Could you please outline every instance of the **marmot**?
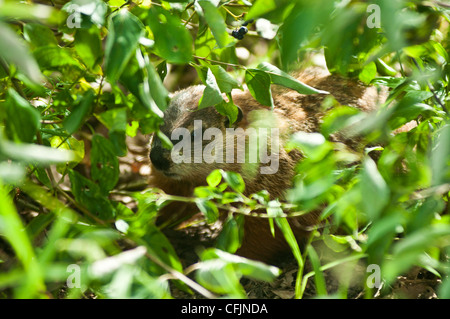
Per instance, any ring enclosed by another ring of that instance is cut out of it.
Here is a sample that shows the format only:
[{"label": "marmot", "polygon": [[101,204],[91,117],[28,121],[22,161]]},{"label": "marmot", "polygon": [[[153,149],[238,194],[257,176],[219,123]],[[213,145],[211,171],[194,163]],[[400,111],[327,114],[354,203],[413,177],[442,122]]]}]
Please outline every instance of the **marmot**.
[{"label": "marmot", "polygon": [[[290,134],[301,131],[308,132],[318,132],[324,110],[320,107],[326,95],[322,94],[304,95],[292,90],[275,88],[273,92],[274,107],[273,111],[257,102],[248,91],[233,90],[232,95],[233,102],[239,108],[239,117],[232,127],[248,129],[257,111],[270,112],[278,127],[281,144],[279,148],[277,174],[262,174],[258,171],[254,174],[248,174],[243,169],[243,164],[234,161],[230,163],[214,161],[210,163],[203,161],[199,163],[175,163],[171,157],[171,151],[162,147],[160,139],[156,135],[152,137],[150,154],[151,166],[150,186],[158,188],[169,194],[185,196],[192,196],[194,188],[206,184],[206,177],[216,168],[240,173],[245,181],[245,196],[266,189],[272,198],[278,198],[282,200],[293,179],[295,165],[301,158],[300,152],[296,150],[287,153],[282,144]],[[185,128],[190,134],[193,142],[195,138],[194,121],[202,120],[202,131],[211,127],[218,128],[225,134],[229,123],[228,118],[222,115],[213,106],[198,110],[199,100],[202,96],[205,86],[198,85],[176,92],[164,114],[164,124],[160,129],[168,138],[176,128]],[[297,78],[304,83],[321,90],[328,91],[340,104],[352,106],[368,112],[374,110],[379,102],[384,102],[385,96],[381,96],[376,87],[365,86],[362,82],[333,75],[322,69],[312,68],[298,74]],[[290,252],[282,234],[278,231],[273,238],[266,218],[246,217],[244,223],[244,234],[243,243],[237,253],[246,257],[271,263],[283,252]],[[307,238],[309,226],[317,225],[319,213],[312,213],[296,218],[292,224],[294,232],[300,242]],[[180,218],[199,211],[195,205],[176,202],[165,207],[162,211],[161,220],[166,220],[173,217]],[[335,136],[336,141],[351,144],[351,141],[339,140],[339,136]],[[204,140],[201,148],[212,141]]]}]

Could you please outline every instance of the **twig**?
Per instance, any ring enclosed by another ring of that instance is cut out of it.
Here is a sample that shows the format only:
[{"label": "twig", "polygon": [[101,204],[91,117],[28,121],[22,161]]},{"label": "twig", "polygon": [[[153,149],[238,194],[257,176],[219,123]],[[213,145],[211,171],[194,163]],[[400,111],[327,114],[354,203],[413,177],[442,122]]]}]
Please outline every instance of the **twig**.
[{"label": "twig", "polygon": [[424,199],[437,194],[437,195],[442,196],[447,193],[450,192],[450,184],[440,184],[442,185],[435,186],[417,191],[411,194],[410,199],[413,200],[419,200]]},{"label": "twig", "polygon": [[[264,213],[258,212],[257,211],[267,210],[267,205],[257,204],[252,208],[248,207],[236,207],[232,205],[228,204],[224,204],[214,203],[218,209],[224,210],[233,213],[241,214],[247,216],[251,217],[264,218],[268,219],[274,217]],[[194,197],[186,197],[174,195],[167,194],[163,192],[158,194],[162,195],[159,200],[168,201],[175,201],[189,203],[194,203],[200,198]],[[279,216],[275,216],[275,217],[288,218],[293,218],[305,215],[311,212],[301,211],[295,211],[293,212],[285,213]],[[284,210],[289,210],[296,209],[297,205],[286,203],[281,203],[281,208]],[[310,231],[317,228],[311,228]],[[114,193],[118,194],[117,192]]]},{"label": "twig", "polygon": [[187,24],[189,24],[193,17],[197,12],[195,10],[185,22],[184,25],[186,28]]},{"label": "twig", "polygon": [[433,2],[439,6],[447,8],[450,8],[450,4],[447,4],[440,1],[436,1],[436,0]]},{"label": "twig", "polygon": [[206,61],[213,63],[225,65],[238,68],[245,69],[245,70],[248,69],[244,66],[230,63],[214,60],[203,57],[198,56],[194,55],[193,56],[194,58]]},{"label": "twig", "polygon": [[[215,299],[219,297],[217,296],[191,279],[184,274],[174,269],[160,260],[159,258],[147,252],[146,252],[145,256],[150,260],[162,268],[170,274],[174,278],[182,281],[191,288],[199,293],[205,297],[209,299]],[[129,245],[136,246],[137,244],[135,241],[129,238],[124,239]]]},{"label": "twig", "polygon": [[63,120],[41,120],[41,122],[40,120],[41,124],[59,124],[63,122]]},{"label": "twig", "polygon": [[227,13],[231,15],[236,21],[240,19],[238,18],[241,16],[237,16],[232,13],[228,8],[225,7],[227,6],[222,6],[222,7],[226,12],[227,10]]},{"label": "twig", "polygon": [[169,273],[175,278],[182,281],[183,282],[191,288],[199,293],[205,297],[209,299],[216,299],[219,297],[214,294],[188,277],[182,273],[170,267],[164,263],[154,256],[148,253],[146,253],[146,257],[155,263]]}]

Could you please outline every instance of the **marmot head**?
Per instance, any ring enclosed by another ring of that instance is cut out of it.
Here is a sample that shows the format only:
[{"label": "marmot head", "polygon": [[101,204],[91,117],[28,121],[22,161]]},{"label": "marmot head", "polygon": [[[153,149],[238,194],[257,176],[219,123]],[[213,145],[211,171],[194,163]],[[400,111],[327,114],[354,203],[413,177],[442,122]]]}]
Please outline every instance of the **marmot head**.
[{"label": "marmot head", "polygon": [[[225,138],[226,129],[230,127],[228,118],[220,114],[213,106],[198,110],[199,101],[203,94],[204,86],[193,86],[175,93],[167,109],[164,113],[164,123],[159,129],[171,140],[174,146],[171,151],[164,147],[159,137],[154,133],[151,142],[150,158],[154,168],[170,178],[181,181],[186,181],[194,183],[203,183],[210,172],[218,168],[235,170],[239,167],[232,167],[223,160],[225,155],[224,149],[226,145]],[[239,112],[237,121],[232,126],[237,128],[243,117],[242,110],[238,107]],[[209,153],[207,157],[205,152]]]}]

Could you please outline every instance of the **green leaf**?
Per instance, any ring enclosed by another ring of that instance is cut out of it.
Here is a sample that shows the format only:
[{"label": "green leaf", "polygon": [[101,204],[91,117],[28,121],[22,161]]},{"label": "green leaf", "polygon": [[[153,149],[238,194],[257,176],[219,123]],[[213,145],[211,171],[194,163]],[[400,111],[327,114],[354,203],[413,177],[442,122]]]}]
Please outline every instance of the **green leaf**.
[{"label": "green leaf", "polygon": [[222,175],[220,170],[216,169],[217,170],[213,170],[207,177],[206,180],[209,186],[214,187],[216,187],[220,183],[222,179]]},{"label": "green leaf", "polygon": [[85,93],[78,103],[74,106],[72,111],[69,116],[66,117],[63,122],[63,125],[69,134],[72,134],[78,130],[84,122],[85,118],[91,112],[92,108],[92,104],[94,100],[95,96],[95,92],[91,89]]},{"label": "green leaf", "polygon": [[230,297],[241,298],[245,297],[245,292],[239,281],[243,275],[258,280],[271,281],[280,274],[280,270],[275,267],[267,265],[258,261],[254,261],[219,250],[211,248],[202,252],[201,257],[202,261],[197,264],[196,278],[198,282],[207,288],[217,293],[226,294]]},{"label": "green leaf", "polygon": [[252,260],[228,253],[224,251],[215,248],[211,248],[204,251],[201,255],[201,259],[204,261],[217,259],[217,258],[226,263],[231,264],[235,267],[236,272],[241,275],[252,278],[252,279],[270,282],[274,280],[280,274],[280,270],[277,267],[271,266],[261,262]]},{"label": "green leaf", "polygon": [[427,117],[431,116],[436,115],[436,110],[429,105],[422,103],[417,103],[408,106],[402,105],[401,107],[395,108],[388,122],[389,126],[393,129],[398,128],[403,125],[415,119],[419,116]]},{"label": "green leaf", "polygon": [[117,183],[119,178],[119,162],[116,156],[112,143],[107,139],[100,135],[97,134],[92,137],[91,162],[91,174],[93,181],[98,183],[103,194],[107,195],[109,191],[112,190]]},{"label": "green leaf", "polygon": [[240,174],[233,172],[228,172],[222,171],[222,176],[225,181],[228,185],[230,187],[235,191],[239,193],[243,193],[245,189],[245,184],[243,179]]},{"label": "green leaf", "polygon": [[109,132],[109,139],[112,144],[114,151],[116,156],[125,156],[127,153],[126,137],[127,129],[130,134],[131,133],[131,129],[129,125],[127,125],[127,108],[115,108],[102,113],[96,116],[100,121],[103,124],[108,128]]},{"label": "green leaf", "polygon": [[24,178],[25,176],[26,170],[24,166],[20,164],[12,162],[11,163],[5,162],[0,162],[0,181],[4,182],[6,184],[18,185]]},{"label": "green leaf", "polygon": [[155,68],[148,58],[147,56],[145,59],[145,65],[147,73],[147,79],[151,95],[157,105],[162,112],[167,108],[169,98],[169,94]]},{"label": "green leaf", "polygon": [[368,253],[370,257],[369,262],[372,263],[380,263],[386,252],[388,248],[391,244],[394,237],[397,233],[397,231],[402,224],[404,219],[402,215],[398,211],[394,211],[389,214],[387,214],[376,221],[367,232],[368,238],[367,243],[367,247]]},{"label": "green leaf", "polygon": [[18,259],[21,263],[25,271],[24,274],[23,282],[16,290],[16,297],[21,298],[33,298],[41,295],[45,288],[43,274],[34,252],[32,244],[25,231],[21,219],[14,206],[12,200],[8,194],[9,192],[0,182],[0,233],[9,243],[14,250]]},{"label": "green leaf", "polygon": [[62,48],[58,46],[52,45],[45,46],[39,47],[33,52],[33,54],[42,70],[54,70],[61,71],[63,67],[67,67],[68,69],[66,73],[67,74],[73,70],[77,70],[79,73],[83,69],[82,65],[77,61],[72,51],[66,48]]},{"label": "green leaf", "polygon": [[199,186],[194,188],[194,195],[199,198],[206,199],[211,199],[217,196],[216,192],[218,191],[215,188],[206,186]]},{"label": "green leaf", "polygon": [[80,28],[76,30],[74,45],[77,53],[88,68],[93,68],[101,61],[102,53],[103,55],[100,34],[100,30],[96,28],[85,29]]},{"label": "green leaf", "polygon": [[384,270],[384,275],[388,283],[392,282],[398,275],[406,271],[418,262],[427,249],[436,245],[436,242],[450,236],[450,228],[446,225],[429,225],[418,230],[397,243],[393,247],[393,258],[387,261],[383,268]]},{"label": "green leaf", "polygon": [[159,76],[161,81],[165,81],[164,80],[168,72],[167,63],[168,62],[164,60],[156,66],[156,70]]},{"label": "green leaf", "polygon": [[[378,43],[376,42],[380,37],[376,28],[360,28],[361,25],[367,23],[368,19],[366,12],[367,5],[360,3],[356,3],[351,6],[345,6],[337,8],[334,12],[328,12],[331,16],[330,20],[325,16],[320,16],[321,12],[328,14],[323,10],[314,13],[320,21],[313,21],[313,23],[322,24],[326,25],[321,32],[322,38],[321,42],[325,48],[325,57],[328,69],[332,73],[338,73],[344,75],[351,74],[363,70],[359,75],[360,80],[368,82],[376,75],[376,68],[372,61],[364,65],[365,60],[368,54],[368,50]],[[328,10],[333,9],[328,6]],[[313,28],[312,32],[316,31]]]},{"label": "green leaf", "polygon": [[450,299],[450,277],[447,276],[442,282],[440,286],[438,288],[438,294],[439,298],[443,300],[446,299]]},{"label": "green leaf", "polygon": [[98,184],[86,178],[79,173],[73,170],[69,170],[69,176],[71,184],[71,188],[76,201],[89,210],[89,212],[103,220],[108,220],[113,218],[115,214],[115,210],[111,203],[105,195],[105,193]]},{"label": "green leaf", "polygon": [[235,253],[240,246],[244,235],[243,229],[243,225],[244,221],[243,214],[238,216],[229,216],[225,222],[222,230],[220,234],[217,239],[216,247],[221,250],[231,253]]},{"label": "green leaf", "polygon": [[408,91],[405,95],[393,108],[392,112],[388,121],[389,126],[393,129],[395,129],[408,122],[416,118],[420,115],[433,115],[437,112],[432,107],[425,104],[421,102],[433,96],[432,92],[426,91]]},{"label": "green leaf", "polygon": [[307,249],[308,255],[314,270],[315,276],[315,281],[317,293],[318,296],[326,296],[327,294],[326,286],[325,281],[324,275],[320,268],[321,267],[319,257],[312,245],[308,245]]},{"label": "green leaf", "polygon": [[45,46],[52,45],[58,45],[56,38],[51,29],[44,25],[35,23],[26,23],[23,28],[24,38],[29,42],[35,47]]},{"label": "green leaf", "polygon": [[235,271],[234,266],[219,259],[210,259],[197,264],[197,270],[195,274],[195,278],[201,285],[210,290],[222,294],[227,294],[232,297],[237,298],[244,298],[245,292],[240,283],[240,276]]},{"label": "green leaf", "polygon": [[208,223],[213,223],[218,220],[219,212],[217,206],[211,201],[204,199],[200,199],[200,198],[195,201],[195,202],[200,211],[204,214]]},{"label": "green leaf", "polygon": [[154,53],[171,63],[187,63],[191,61],[192,57],[192,46],[193,42],[191,36],[178,17],[163,9],[156,6],[152,6],[149,11],[147,22],[153,33],[155,42],[154,49]]},{"label": "green leaf", "polygon": [[39,111],[31,105],[14,90],[9,87],[6,104],[7,112],[7,121],[6,123],[8,131],[15,135],[23,142],[32,142],[36,135],[37,130],[39,130],[41,117]]},{"label": "green leaf", "polygon": [[229,121],[229,125],[233,124],[238,118],[239,112],[238,107],[234,104],[232,99],[231,94],[227,94],[228,98],[228,102],[224,100],[221,102],[215,105],[216,110],[222,115],[226,116],[227,117]]},{"label": "green leaf", "polygon": [[97,119],[107,128],[111,131],[125,131],[127,127],[127,108],[123,107],[111,109],[96,115]]},{"label": "green leaf", "polygon": [[251,94],[257,101],[263,105],[269,106],[272,108],[274,107],[273,102],[272,94],[270,88],[271,81],[271,77],[265,72],[260,70],[254,69],[247,69],[245,75],[245,81]]},{"label": "green leaf", "polygon": [[283,215],[283,211],[281,208],[281,203],[277,200],[273,200],[268,203],[267,212],[268,216],[273,217],[277,225],[281,231],[293,254],[298,264],[302,268],[303,266],[303,261],[298,243],[286,217],[282,217]]},{"label": "green leaf", "polygon": [[113,83],[118,79],[132,55],[134,54],[139,42],[140,37],[143,33],[143,26],[138,18],[125,9],[121,9],[117,14],[112,15],[109,21],[109,33],[106,40],[105,49],[105,74],[111,84]]},{"label": "green leaf", "polygon": [[106,257],[102,259],[97,260],[90,266],[88,270],[91,276],[95,278],[101,278],[118,270],[121,268],[126,268],[127,265],[132,265],[136,263],[140,259],[144,257],[148,250],[143,246],[139,246],[129,250],[123,251],[116,255]]},{"label": "green leaf", "polygon": [[39,261],[42,266],[47,267],[53,260],[59,248],[54,243],[68,232],[71,226],[77,223],[78,216],[62,202],[50,192],[36,184],[28,181],[22,185],[21,188],[26,194],[38,203],[50,211],[48,214],[40,214],[27,225],[27,231],[33,239],[40,234],[40,232],[44,230],[48,223],[53,222],[52,226],[49,232],[47,232],[47,238],[46,245],[39,250]]},{"label": "green leaf", "polygon": [[367,115],[356,108],[347,106],[339,106],[334,108],[324,116],[323,121],[321,125],[321,132],[324,136],[328,138],[331,134],[339,131],[344,129],[349,127],[353,124],[358,122],[362,118]]},{"label": "green leaf", "polygon": [[135,55],[132,56],[126,65],[124,69],[119,78],[119,82],[143,104],[144,104],[140,95],[140,88],[144,83],[144,60],[140,51],[141,50],[137,50]]},{"label": "green leaf", "polygon": [[440,129],[438,133],[437,137],[434,143],[434,148],[431,157],[432,181],[432,185],[438,185],[444,183],[450,183],[450,124],[447,124]]},{"label": "green leaf", "polygon": [[16,19],[28,20],[31,21],[44,20],[50,23],[60,23],[64,15],[59,12],[55,7],[33,3],[32,5],[28,3],[12,2],[2,2],[1,7],[0,13],[0,17],[8,19],[12,17]]},{"label": "green leaf", "polygon": [[162,131],[158,130],[155,132],[158,137],[161,141],[162,144],[164,148],[168,149],[172,149],[173,148],[173,144],[169,137],[165,135]]},{"label": "green leaf", "polygon": [[205,82],[206,87],[201,98],[200,97],[199,105],[199,109],[201,109],[215,105],[220,103],[224,100],[223,99],[220,89],[214,75],[210,69],[209,70],[208,68],[206,77]]},{"label": "green leaf", "polygon": [[294,90],[301,94],[329,94],[329,92],[321,90],[316,89],[310,86],[303,83],[281,70],[267,62],[262,62],[264,63],[259,64],[257,68],[265,72],[270,75],[271,81],[272,84],[276,84],[281,85]]},{"label": "green leaf", "polygon": [[3,140],[0,134],[0,155],[9,159],[15,160],[20,162],[33,164],[44,165],[49,165],[55,163],[60,163],[72,161],[74,158],[73,152],[65,150],[56,149],[49,147],[33,144],[18,144]]},{"label": "green leaf", "polygon": [[319,161],[325,157],[333,148],[333,147],[325,138],[322,134],[316,132],[312,133],[302,132],[301,131],[293,134],[290,139],[287,145],[288,149],[295,147],[301,150],[305,155],[307,157],[313,161]]},{"label": "green leaf", "polygon": [[6,25],[0,22],[0,34],[2,35],[0,38],[0,58],[3,58],[8,64],[12,64],[16,65],[21,72],[26,75],[29,79],[35,83],[41,83],[43,79],[40,69],[33,56],[29,52],[28,48],[22,40]]},{"label": "green leaf", "polygon": [[207,57],[211,55],[217,46],[216,41],[209,27],[204,19],[200,19],[198,31],[194,42],[195,48],[195,55],[202,57]]},{"label": "green leaf", "polygon": [[361,81],[367,84],[368,84],[376,77],[377,73],[377,68],[375,62],[370,62],[365,66],[359,74],[358,76]]},{"label": "green leaf", "polygon": [[56,166],[58,173],[65,174],[66,169],[75,167],[78,163],[82,161],[85,155],[85,147],[83,139],[78,140],[71,136],[67,138],[63,138],[59,136],[54,136],[49,139],[50,140],[50,144],[54,149],[67,150],[72,152],[73,157],[69,163],[60,163]]},{"label": "green leaf", "polygon": [[372,220],[376,220],[384,208],[385,208],[389,201],[390,191],[388,186],[381,175],[378,170],[375,162],[370,158],[366,157],[363,163],[363,170],[361,174],[361,178],[360,187],[363,198],[362,203],[363,207],[365,211]]},{"label": "green leaf", "polygon": [[283,19],[283,23],[278,32],[281,59],[284,70],[285,69],[298,58],[298,51],[302,46],[307,44],[309,39],[314,33],[317,27],[322,24],[326,24],[330,22],[330,14],[334,8],[333,2],[326,0],[306,1],[295,2],[295,7],[291,10],[289,15]]},{"label": "green leaf", "polygon": [[252,19],[257,18],[262,16],[266,13],[273,11],[277,8],[277,2],[274,0],[258,0],[253,4],[248,13],[246,16],[247,19]]},{"label": "green leaf", "polygon": [[221,92],[225,93],[229,93],[233,90],[231,89],[237,88],[242,89],[242,87],[239,82],[235,79],[220,66],[216,65],[210,65],[209,68],[213,74],[217,82],[219,88]]},{"label": "green leaf", "polygon": [[219,47],[223,48],[228,45],[232,41],[226,30],[226,25],[223,17],[220,13],[218,9],[211,1],[207,0],[199,0],[195,2],[195,6],[197,13],[203,17],[206,21],[209,26],[214,37]]},{"label": "green leaf", "polygon": [[377,70],[381,75],[386,76],[394,76],[398,73],[397,72],[394,68],[391,67],[385,62],[380,58],[376,58],[378,59],[375,61],[377,69]]}]

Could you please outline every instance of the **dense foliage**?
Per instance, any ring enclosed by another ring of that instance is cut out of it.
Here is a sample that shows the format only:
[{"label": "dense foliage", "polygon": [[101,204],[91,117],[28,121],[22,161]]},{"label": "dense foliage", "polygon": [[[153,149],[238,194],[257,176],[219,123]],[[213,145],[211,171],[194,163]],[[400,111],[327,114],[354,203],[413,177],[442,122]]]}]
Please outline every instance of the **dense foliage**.
[{"label": "dense foliage", "polygon": [[[437,296],[450,298],[450,219],[448,206],[450,181],[449,60],[450,6],[440,1],[236,0],[127,1],[123,0],[21,1],[0,1],[0,297],[7,298],[83,297],[90,294],[105,298],[171,298],[173,288],[210,297],[222,296],[246,297],[241,277],[270,281],[280,274],[278,268],[233,255],[239,245],[243,215],[261,207],[286,236],[298,266],[294,296],[303,297],[307,282],[314,281],[317,296],[332,294],[345,299],[350,280],[342,280],[336,291],[330,291],[323,272],[345,263],[371,265],[380,270],[382,286],[364,285],[365,297],[378,296],[411,268],[418,267],[438,278]],[[223,97],[244,84],[261,104],[273,106],[271,86],[283,86],[305,94],[316,93],[289,76],[289,71],[310,65],[322,55],[330,72],[390,88],[389,97],[374,117],[326,98],[326,115],[319,135],[295,137],[288,147],[299,148],[305,155],[286,202],[268,199],[264,192],[248,197],[241,194],[245,186],[238,174],[214,171],[207,180],[209,186],[198,188],[194,198],[178,198],[156,191],[121,188],[120,159],[128,155],[127,139],[156,132],[167,144],[171,143],[159,130],[171,91],[201,81],[207,86],[199,107],[215,107],[233,120],[237,108]],[[216,246],[200,252],[198,264],[182,265],[170,241],[154,223],[159,209],[170,201],[193,201],[210,224],[217,220],[219,209],[230,212]],[[300,248],[293,239],[282,207],[295,205],[303,213],[325,206],[323,217],[331,217],[331,224],[314,231],[307,246]],[[351,126],[354,131],[364,136],[365,155],[336,150],[328,135]],[[316,250],[320,242],[335,254],[333,260],[324,260]],[[396,129],[413,120],[418,124],[407,132],[392,134]],[[374,277],[364,269],[369,283]],[[311,272],[306,272],[305,264],[311,264]]]}]

